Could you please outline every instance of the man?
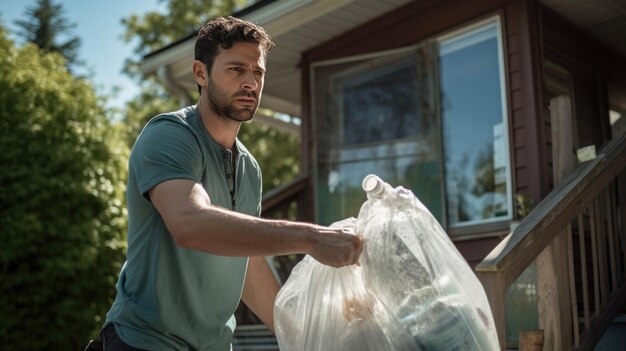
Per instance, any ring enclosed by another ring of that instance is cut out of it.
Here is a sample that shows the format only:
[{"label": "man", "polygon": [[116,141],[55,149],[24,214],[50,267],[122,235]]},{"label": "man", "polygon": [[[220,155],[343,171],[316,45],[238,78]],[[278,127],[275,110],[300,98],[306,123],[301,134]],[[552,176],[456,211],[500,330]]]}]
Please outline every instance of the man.
[{"label": "man", "polygon": [[102,332],[105,350],[229,350],[235,323],[233,314],[240,299],[273,331],[273,303],[279,287],[263,256],[305,252],[324,264],[337,267],[357,263],[362,247],[360,239],[351,232],[311,224],[259,219],[261,200],[261,173],[255,160],[236,137],[241,123],[252,119],[259,104],[264,83],[266,55],[274,44],[261,27],[229,16],[208,22],[199,30],[192,69],[201,94],[197,105],[156,117],[148,123],[136,141],[130,156],[127,195],[129,223],[127,260],[119,276],[116,299],[108,314]]}]

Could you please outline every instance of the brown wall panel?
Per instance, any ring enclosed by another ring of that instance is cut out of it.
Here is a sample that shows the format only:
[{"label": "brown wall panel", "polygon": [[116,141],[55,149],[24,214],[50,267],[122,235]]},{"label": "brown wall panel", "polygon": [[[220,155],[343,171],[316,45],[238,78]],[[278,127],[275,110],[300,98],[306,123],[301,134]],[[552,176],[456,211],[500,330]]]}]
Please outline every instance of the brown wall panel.
[{"label": "brown wall panel", "polygon": [[[549,183],[547,165],[545,155],[545,137],[541,112],[541,89],[542,85],[541,64],[540,30],[538,24],[538,11],[534,0],[520,0],[514,2],[515,28],[509,27],[507,33],[516,33],[509,38],[521,47],[518,53],[509,52],[510,68],[509,74],[520,80],[518,84],[510,87],[510,101],[513,111],[514,126],[521,128],[523,134],[516,130],[512,142],[516,146],[525,146],[525,152],[524,156],[526,162],[525,175],[515,173],[516,180],[515,192],[528,194],[536,203],[548,193]],[[519,183],[523,177],[526,184]],[[519,161],[514,159],[515,165]]]},{"label": "brown wall panel", "polygon": [[[514,131],[518,129],[523,129],[524,127],[524,117],[525,117],[523,109],[517,109],[512,111],[512,118]],[[515,145],[516,146],[523,146],[522,142]]]},{"label": "brown wall panel", "polygon": [[471,240],[455,241],[454,243],[457,248],[461,253],[468,263],[472,269],[485,258],[486,255],[500,242],[503,237],[502,234],[494,237]]},{"label": "brown wall panel", "polygon": [[510,71],[510,90],[520,91],[518,90],[521,89],[522,85],[522,80],[521,73],[518,71]]},{"label": "brown wall panel", "polygon": [[514,154],[518,162],[516,163],[516,167],[518,168],[523,167],[527,167],[527,165],[525,161],[526,152],[525,147],[521,146],[519,147],[515,147],[514,150]]},{"label": "brown wall panel", "polygon": [[593,39],[590,36],[568,22],[557,14],[545,7],[541,7],[542,33],[544,44],[547,48],[551,48],[557,51],[570,60],[578,63],[587,67],[591,67],[605,77],[614,77],[626,82],[626,68],[624,65],[626,58],[622,56],[605,45]]},{"label": "brown wall panel", "polygon": [[[523,91],[521,87],[514,90],[510,90],[510,100],[509,104],[511,108],[511,110],[524,112],[523,111],[524,105],[524,100]],[[523,82],[523,79],[519,80]]]},{"label": "brown wall panel", "polygon": [[[508,55],[518,54],[520,50],[519,45],[519,36],[516,34],[507,33],[507,43],[509,43],[508,49],[507,51]],[[512,23],[508,23],[508,27],[510,27]]]},{"label": "brown wall panel", "polygon": [[312,62],[386,50],[413,44],[419,41],[451,29],[471,21],[494,14],[499,10],[502,1],[492,0],[476,0],[472,1],[458,0],[428,0],[413,2],[390,12],[372,21],[360,26],[304,53],[305,61]]},{"label": "brown wall panel", "polygon": [[572,74],[573,78],[577,134],[575,139],[576,147],[580,147],[593,144],[598,148],[611,138],[610,127],[608,120],[608,95],[607,86],[611,87],[614,99],[622,101],[626,107],[626,58],[608,47],[592,38],[547,8],[541,6],[541,15],[542,35],[545,55],[545,59],[550,61],[565,69]]}]

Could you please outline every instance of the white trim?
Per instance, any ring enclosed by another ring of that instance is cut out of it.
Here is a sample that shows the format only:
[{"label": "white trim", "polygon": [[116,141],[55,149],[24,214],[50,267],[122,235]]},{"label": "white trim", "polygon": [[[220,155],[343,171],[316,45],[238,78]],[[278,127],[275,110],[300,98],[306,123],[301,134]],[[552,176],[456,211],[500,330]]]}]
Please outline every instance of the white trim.
[{"label": "white trim", "polygon": [[244,19],[262,26],[274,39],[283,34],[288,33],[294,29],[348,4],[355,0],[280,0],[242,17]]},{"label": "white trim", "polygon": [[479,28],[487,25],[491,22],[496,22],[499,30],[501,28],[500,21],[500,15],[494,15],[476,22],[471,22],[473,23],[460,27],[462,28],[456,28],[441,34],[435,37],[435,40],[439,42],[450,39],[450,38],[462,35],[465,33],[473,31]]},{"label": "white trim", "polygon": [[[329,65],[346,63],[355,61],[379,58],[413,52],[414,50],[420,46],[417,44],[413,45],[404,47],[398,49],[394,49],[357,55],[346,57],[315,62],[310,65],[312,74],[314,69],[320,66],[324,66]],[[311,81],[315,78],[311,75]],[[310,87],[313,88],[313,82]]]},{"label": "white trim", "polygon": [[178,84],[176,80],[172,78],[170,66],[160,66],[157,70],[157,76],[159,80],[163,83],[167,91],[168,91],[173,95],[177,96],[179,100],[179,105],[181,108],[187,106],[191,104],[191,97],[187,91],[183,87]]},{"label": "white trim", "polygon": [[274,111],[288,114],[292,116],[301,116],[301,104],[297,103],[268,94],[264,92],[261,98],[261,106],[266,107]]},{"label": "white trim", "polygon": [[188,39],[185,41],[154,55],[144,59],[140,62],[139,67],[140,71],[144,74],[150,74],[156,72],[160,67],[169,65],[186,58],[190,56],[193,58],[193,53],[195,49],[195,37]]},{"label": "white trim", "polygon": [[[466,31],[453,36],[446,36],[446,39],[438,39],[439,47],[439,55],[445,55],[479,43],[498,36],[497,31],[495,35],[491,32],[494,28],[498,31],[499,30],[497,22],[484,24],[485,26],[476,28],[476,30]],[[446,42],[445,45],[441,43]]]},{"label": "white trim", "polygon": [[257,111],[252,121],[258,123],[266,125],[274,129],[282,131],[293,135],[300,139],[301,131],[299,126],[293,123],[283,121],[279,119],[267,115]]},{"label": "white trim", "polygon": [[[241,16],[241,18],[260,25],[275,39],[281,35],[289,32],[305,23],[309,22],[350,3],[355,0],[278,0],[244,16]],[[179,60],[184,59],[193,54],[196,40],[194,36],[174,46],[141,61],[139,66],[142,73],[147,74],[155,72],[159,67],[171,64]]]},{"label": "white trim", "polygon": [[507,72],[505,66],[505,55],[503,37],[502,38],[503,29],[500,16],[495,16],[497,25],[497,34],[498,52],[499,70],[501,81],[501,104],[504,127],[505,147],[504,151],[507,156],[506,164],[508,180],[507,183],[507,195],[510,201],[510,213],[508,217],[511,221],[514,217],[514,213],[516,208],[514,201],[515,201],[513,194],[513,181],[514,179],[512,167],[512,162],[513,156],[511,153],[511,144],[509,120],[507,92],[508,92],[507,79],[506,80]]},{"label": "white trim", "polygon": [[265,24],[281,16],[287,15],[299,9],[303,6],[308,5],[316,0],[278,0],[263,7],[258,10],[252,12],[242,16],[239,18],[258,24]]}]

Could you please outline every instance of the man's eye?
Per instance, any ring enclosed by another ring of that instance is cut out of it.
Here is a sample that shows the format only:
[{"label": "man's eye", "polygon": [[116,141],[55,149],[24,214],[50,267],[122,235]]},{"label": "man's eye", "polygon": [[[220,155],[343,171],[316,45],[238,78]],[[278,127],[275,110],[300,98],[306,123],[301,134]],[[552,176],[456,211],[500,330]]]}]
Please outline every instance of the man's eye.
[{"label": "man's eye", "polygon": [[263,76],[264,74],[264,72],[262,71],[257,70],[256,72],[255,70],[255,74],[259,76]]},{"label": "man's eye", "polygon": [[242,71],[242,68],[238,67],[231,67],[230,70],[233,71],[239,72]]}]

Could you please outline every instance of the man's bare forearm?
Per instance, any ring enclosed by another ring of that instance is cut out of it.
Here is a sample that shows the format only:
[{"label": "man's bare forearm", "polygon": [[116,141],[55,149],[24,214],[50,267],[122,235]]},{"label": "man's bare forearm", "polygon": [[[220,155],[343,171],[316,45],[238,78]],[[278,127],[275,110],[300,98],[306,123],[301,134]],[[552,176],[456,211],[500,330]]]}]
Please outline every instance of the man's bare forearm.
[{"label": "man's bare forearm", "polygon": [[340,266],[357,263],[362,247],[361,240],[352,232],[348,232],[344,229],[325,227],[307,223],[263,219],[235,212],[212,205],[208,196],[202,186],[190,180],[178,179],[164,182],[154,187],[149,193],[152,202],[163,218],[168,229],[179,246],[225,256],[264,256],[300,253],[309,254],[322,263],[333,266]]},{"label": "man's bare forearm", "polygon": [[234,212],[213,206],[195,211],[182,220],[189,223],[172,231],[179,246],[208,252],[215,254],[227,256],[258,256],[281,255],[293,253],[306,253],[310,251],[307,239],[311,232],[308,224],[263,219]]}]

